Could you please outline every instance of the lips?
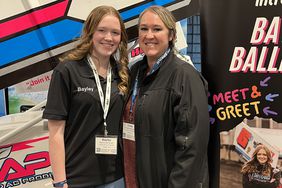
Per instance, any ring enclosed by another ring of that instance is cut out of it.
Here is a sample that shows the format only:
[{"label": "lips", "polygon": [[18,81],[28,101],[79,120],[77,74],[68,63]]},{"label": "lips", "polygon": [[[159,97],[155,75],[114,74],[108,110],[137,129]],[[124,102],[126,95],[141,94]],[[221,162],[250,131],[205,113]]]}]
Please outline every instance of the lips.
[{"label": "lips", "polygon": [[267,160],[268,159],[262,158],[258,158],[258,161],[261,163],[265,163]]},{"label": "lips", "polygon": [[145,42],[145,45],[150,46],[158,44],[155,42]]},{"label": "lips", "polygon": [[101,45],[105,46],[103,47],[111,48],[115,45],[111,43],[101,43]]}]

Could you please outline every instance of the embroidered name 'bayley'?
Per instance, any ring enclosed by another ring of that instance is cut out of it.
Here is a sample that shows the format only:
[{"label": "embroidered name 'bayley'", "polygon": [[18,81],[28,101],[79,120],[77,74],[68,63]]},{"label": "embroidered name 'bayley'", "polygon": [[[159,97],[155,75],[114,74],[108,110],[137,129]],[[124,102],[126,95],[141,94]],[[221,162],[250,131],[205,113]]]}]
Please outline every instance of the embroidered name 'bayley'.
[{"label": "embroidered name 'bayley'", "polygon": [[93,92],[94,88],[86,87],[77,87],[77,91],[80,92],[90,92],[88,91]]}]

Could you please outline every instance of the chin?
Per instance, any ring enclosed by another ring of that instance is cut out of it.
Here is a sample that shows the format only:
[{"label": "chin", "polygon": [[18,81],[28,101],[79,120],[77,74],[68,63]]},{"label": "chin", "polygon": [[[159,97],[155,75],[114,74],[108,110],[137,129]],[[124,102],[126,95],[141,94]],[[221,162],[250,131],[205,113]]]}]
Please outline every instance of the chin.
[{"label": "chin", "polygon": [[105,56],[107,57],[112,55],[114,53],[112,51],[108,51],[106,52],[105,52],[100,55]]},{"label": "chin", "polygon": [[158,57],[158,53],[154,52],[146,52],[148,53],[143,52],[145,53],[147,57]]}]

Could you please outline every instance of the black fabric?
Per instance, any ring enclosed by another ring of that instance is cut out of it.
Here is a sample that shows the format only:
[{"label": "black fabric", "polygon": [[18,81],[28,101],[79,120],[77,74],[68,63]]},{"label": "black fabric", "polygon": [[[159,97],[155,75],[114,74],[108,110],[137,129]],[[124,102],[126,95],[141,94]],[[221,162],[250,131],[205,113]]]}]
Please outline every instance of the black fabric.
[{"label": "black fabric", "polygon": [[140,70],[138,99],[136,103],[135,125],[136,145],[137,176],[140,188],[185,188],[189,187],[193,188],[204,187],[208,187],[207,151],[207,147],[209,136],[209,120],[207,98],[207,86],[205,81],[197,71],[189,64],[181,60],[175,56],[174,52],[170,52],[160,67],[152,74],[146,77],[146,71],[148,67],[147,63],[145,59],[135,64],[131,71],[133,84],[138,69]]},{"label": "black fabric", "polygon": [[243,184],[243,188],[276,188],[279,186],[279,182],[281,177],[281,172],[277,169],[272,168],[270,175],[263,175],[262,171],[263,169],[263,167],[258,167],[258,171],[250,173],[247,173],[243,174],[243,178],[242,180]]},{"label": "black fabric", "polygon": [[[92,69],[87,63],[86,59],[79,61],[72,61],[64,63],[60,63],[54,70],[50,86],[46,108],[43,114],[43,118],[57,120],[66,120],[65,135],[64,134],[66,154],[66,170],[69,187],[73,188],[77,188],[100,185],[119,179],[123,176],[123,170],[121,149],[119,145],[117,155],[97,155],[94,153],[95,139],[95,135],[104,135],[103,118],[103,110],[100,101]],[[119,94],[117,85],[120,81],[117,72],[117,68],[113,67],[111,94],[110,104],[107,121],[109,135],[118,135],[119,133],[122,111],[124,100],[123,96]],[[100,77],[101,85],[105,93],[106,83],[106,79]]]}]

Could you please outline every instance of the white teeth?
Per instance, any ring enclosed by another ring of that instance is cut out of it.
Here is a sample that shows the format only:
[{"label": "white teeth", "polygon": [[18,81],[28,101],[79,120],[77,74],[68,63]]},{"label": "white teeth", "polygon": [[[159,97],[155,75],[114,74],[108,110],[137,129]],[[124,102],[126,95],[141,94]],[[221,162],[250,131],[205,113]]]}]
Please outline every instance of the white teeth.
[{"label": "white teeth", "polygon": [[105,46],[111,47],[114,45],[111,44],[101,44]]}]

